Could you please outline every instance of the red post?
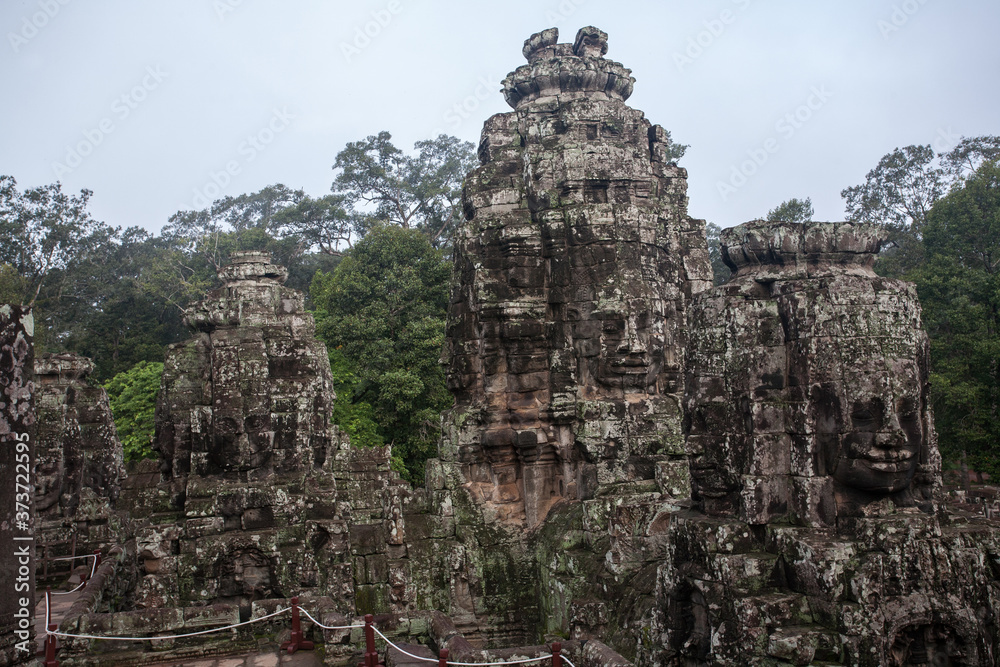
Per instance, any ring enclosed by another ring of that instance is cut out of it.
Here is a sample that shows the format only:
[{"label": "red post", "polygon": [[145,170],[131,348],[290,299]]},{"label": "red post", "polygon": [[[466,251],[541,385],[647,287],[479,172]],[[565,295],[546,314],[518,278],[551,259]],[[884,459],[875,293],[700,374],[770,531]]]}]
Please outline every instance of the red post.
[{"label": "red post", "polygon": [[299,598],[296,596],[291,599],[292,609],[292,627],[290,640],[281,644],[281,650],[286,650],[290,654],[294,654],[298,649],[306,650],[310,650],[314,649],[314,642],[305,639],[301,627],[300,615],[298,602]]},{"label": "red post", "polygon": [[365,667],[379,667],[378,657],[375,646],[374,630],[372,625],[373,621],[373,614],[368,614],[364,617],[365,623],[365,639],[366,647],[364,659],[365,659]]},{"label": "red post", "polygon": [[438,667],[447,667],[447,660],[450,654],[448,649],[441,649],[439,655],[439,660]]},{"label": "red post", "polygon": [[[55,635],[47,634],[45,642],[45,658],[44,667],[60,667],[60,664],[56,657],[57,644],[56,643],[57,639]],[[49,633],[57,631],[58,627],[56,624],[48,624],[47,626]]]},{"label": "red post", "polygon": [[561,642],[554,642],[552,645],[552,667],[561,667],[563,663],[561,656]]}]

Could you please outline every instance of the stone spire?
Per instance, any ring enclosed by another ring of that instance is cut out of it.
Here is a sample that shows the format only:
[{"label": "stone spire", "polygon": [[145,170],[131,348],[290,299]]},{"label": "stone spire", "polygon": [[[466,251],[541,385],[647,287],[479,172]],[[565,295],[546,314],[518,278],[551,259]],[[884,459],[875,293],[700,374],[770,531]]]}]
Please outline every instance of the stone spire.
[{"label": "stone spire", "polygon": [[457,405],[446,417],[441,459],[458,464],[468,489],[504,522],[537,525],[557,500],[591,498],[601,487],[655,478],[658,470],[675,463],[684,470],[680,404],[686,305],[691,296],[711,284],[703,222],[687,216],[686,172],[672,161],[668,133],[625,104],[634,82],[624,66],[606,59],[607,35],[594,27],[582,28],[573,44],[559,44],[555,28],[531,36],[522,50],[529,62],[503,79],[504,93],[514,112],[495,115],[485,123],[479,149],[482,165],[468,176],[462,198],[467,219],[454,238],[457,281],[453,291],[448,336],[448,376]]},{"label": "stone spire", "polygon": [[192,473],[203,476],[233,473],[251,479],[267,477],[270,473],[321,466],[332,437],[327,422],[335,395],[325,346],[314,337],[315,325],[300,292],[283,286],[288,270],[271,262],[268,252],[237,252],[219,274],[223,284],[185,312],[184,321],[197,332],[192,340],[168,348],[161,392],[158,400],[156,444],[166,476],[180,478]]}]

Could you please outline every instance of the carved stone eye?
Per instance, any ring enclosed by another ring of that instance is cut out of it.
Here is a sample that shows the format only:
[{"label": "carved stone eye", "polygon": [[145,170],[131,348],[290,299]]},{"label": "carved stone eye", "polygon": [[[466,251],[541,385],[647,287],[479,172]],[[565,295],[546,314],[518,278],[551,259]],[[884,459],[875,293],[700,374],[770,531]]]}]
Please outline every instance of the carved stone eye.
[{"label": "carved stone eye", "polygon": [[904,399],[899,402],[896,413],[901,421],[906,421],[908,422],[917,421],[920,416],[914,401],[911,399]]}]

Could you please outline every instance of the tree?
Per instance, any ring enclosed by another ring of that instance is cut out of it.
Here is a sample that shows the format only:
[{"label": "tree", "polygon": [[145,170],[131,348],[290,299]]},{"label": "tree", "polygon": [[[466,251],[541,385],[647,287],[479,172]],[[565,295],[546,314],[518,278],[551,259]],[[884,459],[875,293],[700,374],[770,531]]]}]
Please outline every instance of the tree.
[{"label": "tree", "polygon": [[377,428],[366,436],[370,442],[384,441],[392,446],[394,464],[410,482],[422,483],[424,461],[434,453],[439,433],[440,414],[452,401],[439,360],[443,348],[451,266],[420,231],[387,224],[374,227],[346,255],[332,274],[317,273],[310,292],[317,309],[317,335],[327,343],[342,392],[337,399],[355,406],[336,415],[339,419],[356,418],[355,423],[337,422],[351,434],[365,430],[365,420],[374,420]]},{"label": "tree", "polygon": [[392,144],[390,132],[383,131],[364,140],[350,143],[337,155],[333,168],[338,172],[331,188],[355,214],[355,234],[363,236],[372,222],[394,224],[406,229],[420,229],[436,245],[445,245],[462,217],[460,201],[462,179],[476,165],[476,155],[473,144],[443,134],[434,139],[415,142],[415,156],[407,155]]},{"label": "tree", "polygon": [[923,263],[922,229],[931,207],[947,192],[961,186],[965,179],[983,162],[1000,157],[1000,136],[981,136],[963,139],[951,151],[936,153],[931,145],[912,145],[896,149],[882,157],[877,166],[867,174],[865,183],[844,189],[840,194],[845,200],[849,220],[879,225],[887,230],[888,238],[875,269],[881,274],[894,277],[904,277]]},{"label": "tree", "polygon": [[981,164],[964,182],[932,207],[923,230],[925,264],[910,274],[916,283],[931,344],[932,382],[936,424],[943,454],[956,459],[962,450],[968,451],[971,464],[1000,476],[1000,167],[995,161]]},{"label": "tree", "polygon": [[936,154],[930,145],[921,146],[912,145],[902,148],[898,148],[883,157],[875,168],[867,173],[865,183],[844,189],[840,194],[845,200],[849,220],[874,224],[898,230],[922,226],[933,203],[943,195],[946,189],[945,174],[936,162]]},{"label": "tree", "polygon": [[166,346],[185,337],[188,333],[181,320],[178,298],[185,302],[196,295],[189,293],[181,297],[182,287],[174,283],[172,275],[160,276],[170,251],[161,240],[138,228],[128,228],[112,243],[105,244],[94,255],[95,262],[74,266],[69,272],[67,282],[78,287],[72,299],[68,292],[50,305],[48,301],[41,302],[47,311],[54,311],[53,325],[59,333],[58,341],[61,348],[92,358],[95,364],[95,378],[105,380],[143,361],[161,361]]},{"label": "tree", "polygon": [[208,208],[196,211],[179,211],[172,216],[160,234],[181,254],[175,257],[177,276],[185,282],[207,272],[211,274],[210,283],[214,276],[228,261],[230,253],[236,250],[267,250],[274,256],[275,260],[290,268],[308,247],[295,235],[280,235],[279,231],[283,224],[282,212],[296,206],[306,198],[302,190],[292,190],[281,184],[274,184],[256,192],[217,200]]},{"label": "tree", "polygon": [[314,249],[323,254],[337,256],[342,255],[343,251],[351,247],[353,239],[353,231],[357,226],[357,216],[350,213],[344,208],[345,197],[341,195],[329,195],[316,199],[306,196],[295,204],[280,211],[274,216],[279,232],[283,236],[291,236],[299,239],[302,246],[308,249]]},{"label": "tree", "polygon": [[152,447],[152,440],[154,433],[154,410],[163,370],[163,363],[153,363],[144,361],[116,375],[104,385],[109,397],[116,428],[119,438],[122,443],[126,461],[134,461],[146,458],[154,458]]},{"label": "tree", "polygon": [[972,138],[964,138],[950,151],[941,155],[943,168],[945,172],[954,182],[963,180],[975,174],[981,165],[988,162],[1000,160],[1000,136],[981,136]]},{"label": "tree", "polygon": [[[93,220],[86,208],[93,192],[83,189],[77,197],[64,194],[59,183],[19,191],[13,176],[0,176],[0,236],[4,241],[0,246],[0,263],[10,266],[19,277],[20,305],[33,307],[42,290],[55,272],[65,269],[75,263],[88,261],[88,254],[114,235],[115,231],[102,223]],[[6,285],[10,290],[14,285],[9,281]]]},{"label": "tree", "polygon": [[251,229],[259,229],[274,236],[275,218],[280,212],[301,202],[306,196],[302,190],[292,190],[280,183],[268,186],[255,193],[242,194],[235,197],[227,196],[214,202],[209,210],[212,220],[228,223],[233,230],[238,232]]},{"label": "tree", "polygon": [[811,221],[814,213],[811,198],[806,197],[803,201],[796,198],[787,200],[768,212],[766,220],[770,221],[801,223]]},{"label": "tree", "polygon": [[[218,271],[227,264],[232,253],[239,250],[257,250],[269,252],[274,260],[289,270],[288,286],[307,291],[313,273],[305,274],[304,267],[313,266],[332,268],[334,261],[316,261],[307,254],[319,243],[327,239],[326,231],[311,227],[338,220],[347,215],[333,198],[311,199],[301,190],[292,190],[281,184],[273,184],[257,192],[217,200],[208,208],[196,211],[179,211],[172,216],[161,232],[164,243],[169,250],[159,268],[159,280],[163,289],[170,281],[178,287],[176,303],[181,309],[215,285]],[[336,256],[340,252],[327,252]]]}]

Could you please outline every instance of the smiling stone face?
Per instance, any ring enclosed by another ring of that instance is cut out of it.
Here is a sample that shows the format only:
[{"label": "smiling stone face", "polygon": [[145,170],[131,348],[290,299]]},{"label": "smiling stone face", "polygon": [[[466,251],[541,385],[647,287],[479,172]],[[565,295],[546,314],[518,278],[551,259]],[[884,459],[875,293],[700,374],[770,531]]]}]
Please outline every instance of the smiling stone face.
[{"label": "smiling stone face", "polygon": [[902,414],[897,414],[894,409],[887,409],[886,402],[879,397],[870,400],[854,402],[851,413],[851,430],[842,435],[839,449],[830,467],[833,478],[845,485],[872,491],[889,493],[905,489],[910,483],[916,470],[917,457],[921,439],[918,427],[915,439],[908,439],[900,426],[903,419],[916,423],[916,414],[913,408],[899,408]]},{"label": "smiling stone face", "polygon": [[879,277],[871,269],[879,240],[869,227],[854,224],[808,223],[801,225],[754,222],[724,232],[723,252],[736,272],[731,282],[699,297],[692,311],[687,387],[687,437],[696,497],[709,514],[739,517],[753,524],[786,519],[811,525],[834,525],[838,516],[871,515],[891,505],[928,507],[940,470],[928,400],[928,339],[920,327],[919,306],[912,285]]},{"label": "smiling stone face", "polygon": [[635,298],[622,300],[614,307],[595,311],[594,315],[600,323],[599,353],[594,364],[593,375],[598,382],[609,387],[618,387],[627,390],[644,390],[655,383],[664,365],[665,333],[665,318],[662,301],[654,298]]}]

